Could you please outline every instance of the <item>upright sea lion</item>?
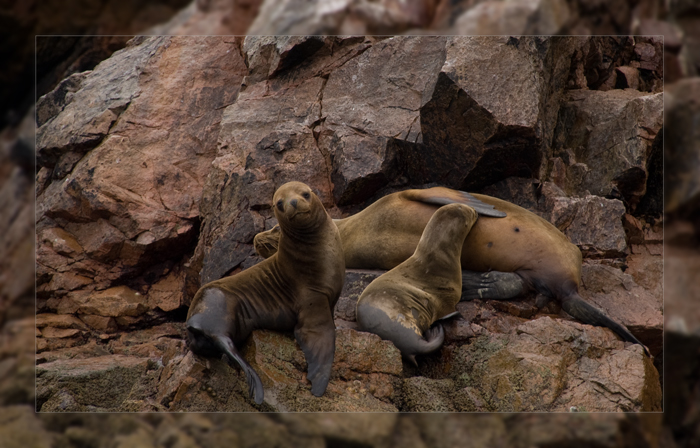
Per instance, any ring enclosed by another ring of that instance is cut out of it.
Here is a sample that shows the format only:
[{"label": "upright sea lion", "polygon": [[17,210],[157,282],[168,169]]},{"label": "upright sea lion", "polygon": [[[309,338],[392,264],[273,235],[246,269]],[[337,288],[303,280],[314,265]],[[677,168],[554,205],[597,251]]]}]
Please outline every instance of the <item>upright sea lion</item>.
[{"label": "upright sea lion", "polygon": [[[578,293],[581,280],[582,253],[553,225],[530,211],[509,202],[481,194],[471,194],[472,202],[486,204],[474,209],[481,215],[464,241],[461,258],[463,273],[464,298],[510,299],[532,289],[547,297],[559,300],[566,312],[584,323],[608,327],[625,340],[642,345],[626,328],[583,300]],[[429,219],[442,203],[460,202],[457,191],[439,187],[420,190],[408,190],[385,196],[355,215],[336,221],[341,237],[347,267],[362,269],[391,269],[411,256]],[[255,246],[259,253],[273,253],[276,229],[255,236]],[[489,217],[485,206],[506,213],[505,217],[496,219]]]},{"label": "upright sea lion", "polygon": [[279,187],[273,198],[274,212],[280,226],[278,251],[268,259],[236,275],[211,282],[200,288],[191,303],[187,319],[188,340],[191,351],[203,356],[219,356],[226,353],[230,365],[238,364],[246,374],[250,394],[258,404],[262,403],[264,394],[262,384],[257,374],[235,348],[255,329],[267,329],[279,331],[293,331],[296,339],[302,349],[308,364],[308,378],[312,384],[311,392],[317,396],[323,395],[329,381],[335,346],[335,327],[333,319],[333,310],[343,286],[345,266],[339,232],[317,196],[303,183],[291,182]]},{"label": "upright sea lion", "polygon": [[460,260],[463,242],[477,218],[477,213],[469,206],[454,203],[444,206],[436,211],[427,224],[414,253],[406,260],[370,283],[358,299],[356,313],[359,330],[375,333],[383,339],[392,341],[405,358],[416,364],[415,355],[430,353],[440,347],[444,339],[444,331],[441,325],[430,328],[435,321],[454,314],[461,295],[462,276],[460,266]]}]

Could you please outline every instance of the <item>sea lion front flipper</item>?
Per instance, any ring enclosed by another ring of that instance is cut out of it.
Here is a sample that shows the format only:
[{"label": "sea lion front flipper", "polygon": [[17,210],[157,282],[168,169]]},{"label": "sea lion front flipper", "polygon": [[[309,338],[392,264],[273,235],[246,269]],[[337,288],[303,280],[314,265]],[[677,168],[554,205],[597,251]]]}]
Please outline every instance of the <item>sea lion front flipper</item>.
[{"label": "sea lion front flipper", "polygon": [[518,274],[511,272],[501,272],[497,271],[481,272],[477,272],[462,270],[462,295],[460,301],[469,301],[477,298],[482,299],[508,300],[523,294],[527,288],[524,281]]},{"label": "sea lion front flipper", "polygon": [[264,258],[268,258],[273,255],[278,251],[279,239],[281,232],[279,225],[275,225],[272,229],[256,234],[254,238],[254,247],[257,254]]},{"label": "sea lion front flipper", "polygon": [[623,340],[637,344],[642,346],[646,355],[650,357],[650,353],[647,347],[643,344],[624,326],[616,322],[609,317],[602,311],[586,302],[576,293],[562,300],[562,309],[575,318],[587,324],[606,327],[610,329],[620,336]]},{"label": "sea lion front flipper", "polygon": [[264,397],[264,391],[262,383],[258,375],[253,369],[243,358],[239,353],[230,338],[226,336],[219,335],[214,337],[215,344],[227,357],[231,366],[234,362],[239,365],[246,375],[247,382],[249,389],[249,394],[252,399],[254,397],[255,404],[262,404]]},{"label": "sea lion front flipper", "polygon": [[335,349],[335,326],[330,309],[321,310],[310,307],[302,309],[299,313],[297,326],[294,331],[294,335],[304,354],[308,365],[307,378],[312,384],[311,393],[317,397],[323,395],[329,382]]},{"label": "sea lion front flipper", "polygon": [[487,204],[468,193],[443,187],[435,187],[421,190],[408,190],[401,193],[407,199],[440,206],[455,203],[459,203],[467,205],[473,208],[479,215],[499,218],[507,216],[506,213],[495,209],[493,205]]},{"label": "sea lion front flipper", "polygon": [[452,312],[437,319],[440,320],[447,320],[460,315],[460,313],[459,311],[456,311]]}]

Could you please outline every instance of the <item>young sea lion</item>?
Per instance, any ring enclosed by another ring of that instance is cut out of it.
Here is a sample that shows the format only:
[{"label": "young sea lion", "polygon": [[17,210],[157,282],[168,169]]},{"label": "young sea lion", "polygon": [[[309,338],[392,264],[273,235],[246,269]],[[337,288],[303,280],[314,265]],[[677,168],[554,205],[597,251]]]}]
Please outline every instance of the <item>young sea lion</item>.
[{"label": "young sea lion", "polygon": [[268,259],[236,275],[211,282],[200,288],[191,303],[187,319],[188,341],[192,352],[204,356],[219,356],[226,353],[230,365],[238,364],[246,374],[250,394],[258,405],[262,403],[264,394],[262,384],[257,374],[236,349],[254,329],[267,329],[279,331],[293,331],[308,363],[308,378],[312,384],[311,392],[316,396],[322,396],[329,381],[335,346],[335,327],[333,319],[333,310],[343,286],[345,266],[339,232],[319,199],[306,184],[291,182],[280,187],[273,197],[273,208],[280,227],[278,251]]},{"label": "young sea lion", "polygon": [[413,254],[408,259],[371,282],[358,299],[356,310],[357,322],[360,330],[375,333],[383,339],[392,341],[405,358],[416,364],[415,355],[430,353],[440,347],[444,339],[444,330],[440,324],[430,328],[433,323],[439,319],[455,314],[455,305],[459,302],[461,294],[461,278],[460,259],[463,241],[477,219],[477,213],[471,207],[461,204],[449,204],[437,210],[430,219]]},{"label": "young sea lion", "polygon": [[[463,274],[463,298],[510,299],[532,289],[547,297],[560,300],[564,310],[575,318],[587,324],[609,327],[624,340],[642,345],[648,355],[648,349],[623,326],[583,300],[578,293],[581,280],[582,253],[553,225],[530,211],[509,202],[481,194],[471,194],[471,201],[486,205],[475,209],[481,215],[464,241],[461,259]],[[347,267],[362,269],[391,269],[411,256],[429,219],[442,203],[459,202],[456,191],[441,187],[422,190],[408,190],[385,196],[353,216],[335,221],[340,233]],[[261,255],[273,253],[277,231],[273,229],[256,236],[254,245]],[[485,207],[502,212],[507,216],[495,219],[480,211]]]}]

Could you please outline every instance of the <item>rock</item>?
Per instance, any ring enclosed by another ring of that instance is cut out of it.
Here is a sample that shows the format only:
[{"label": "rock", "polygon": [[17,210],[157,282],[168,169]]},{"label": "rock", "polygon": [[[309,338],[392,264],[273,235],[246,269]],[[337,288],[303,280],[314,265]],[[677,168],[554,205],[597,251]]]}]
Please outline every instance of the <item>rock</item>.
[{"label": "rock", "polygon": [[364,290],[370,283],[386,271],[347,269],[344,283],[342,291],[334,309],[334,319],[340,319],[353,322],[356,320],[356,309],[357,301]]},{"label": "rock", "polygon": [[570,406],[582,407],[588,412],[635,410],[657,411],[661,406],[661,391],[656,370],[638,345],[621,343],[609,330],[543,317],[522,324],[511,335],[480,336],[473,343],[457,348],[452,375],[458,388],[470,386],[481,392],[479,399],[492,411],[521,411],[539,409],[554,411],[568,411]]},{"label": "rock", "polygon": [[[471,37],[453,37],[448,41],[446,58],[431,98],[421,110],[421,121],[423,145],[404,149],[407,154],[402,155],[405,175],[416,182],[439,182],[443,185],[474,191],[511,176],[535,176],[540,172],[544,154],[549,150],[542,145],[554,129],[555,112],[544,104],[558,104],[563,86],[545,80],[557,78],[569,68],[563,62],[572,56],[575,40],[543,40],[539,38]],[[560,62],[549,66],[551,72],[543,69],[549,58]],[[498,75],[505,66],[507,75]],[[477,72],[469,69],[475,66],[481,67]]]},{"label": "rock", "polygon": [[566,1],[558,0],[522,0],[510,1],[489,0],[480,2],[457,18],[455,25],[456,34],[471,35],[537,35],[558,34],[570,18],[570,9]]},{"label": "rock", "polygon": [[41,314],[37,314],[35,320],[37,329],[49,326],[56,328],[87,330],[87,328],[81,320],[72,315],[60,315],[49,313],[45,313]]},{"label": "rock", "polygon": [[631,275],[624,273],[618,269],[600,263],[585,263],[582,270],[582,282],[584,286],[581,292],[583,298],[602,309],[612,318],[626,326],[634,335],[648,347],[654,356],[658,355],[663,349],[661,344],[663,328],[663,295],[654,295],[637,284]]},{"label": "rock", "polygon": [[192,2],[167,22],[162,22],[150,28],[142,34],[157,35],[244,35],[258,13],[263,0],[247,0],[232,2],[225,0],[213,0],[205,2]]},{"label": "rock", "polygon": [[173,311],[183,305],[183,298],[185,295],[185,277],[184,273],[174,269],[170,274],[152,286],[148,293],[148,308],[153,309],[157,308],[165,312]]},{"label": "rock", "polygon": [[6,154],[0,150],[0,160],[2,180],[0,184],[0,207],[3,211],[0,217],[0,251],[2,255],[0,259],[0,325],[7,320],[14,320],[34,314],[34,303],[32,299],[35,280],[34,268],[35,264],[34,243],[35,238],[33,226],[33,191],[31,179],[23,172],[22,168],[7,162]]},{"label": "rock", "polygon": [[104,316],[105,317],[138,316],[146,312],[147,308],[145,302],[145,298],[138,293],[125,286],[119,286],[103,291],[96,292],[88,296],[84,302],[79,304],[76,311],[81,314],[88,314]]},{"label": "rock", "polygon": [[550,221],[566,235],[572,243],[578,245],[584,256],[594,258],[603,257],[607,258],[624,257],[629,251],[621,218],[625,215],[625,208],[621,201],[606,199],[592,195],[588,195],[582,198],[548,197],[541,206],[546,212],[542,213],[544,218]]},{"label": "rock", "polygon": [[301,2],[297,0],[286,0],[282,2],[264,1],[260,7],[260,11],[248,30],[248,35],[287,35],[394,34],[416,27],[426,27],[430,22],[438,3],[431,0],[420,0],[403,3],[391,0],[367,1],[342,0],[328,5],[322,1]]},{"label": "rock", "polygon": [[[391,383],[402,371],[400,352],[390,342],[381,340],[378,336],[352,330],[337,330],[336,335],[336,348],[331,380],[323,397],[314,397],[310,394],[309,385],[306,379],[306,363],[303,354],[294,340],[288,336],[268,331],[254,331],[246,344],[245,357],[260,376],[265,388],[265,402],[278,411],[327,411],[358,412],[367,411],[396,412],[396,407],[377,398],[373,394],[381,395],[384,400],[392,400],[393,396]],[[387,385],[389,396],[385,398]]]},{"label": "rock", "polygon": [[3,446],[7,448],[21,448],[29,446],[40,448],[48,448],[54,446],[55,435],[46,430],[42,422],[35,417],[34,412],[28,405],[16,405],[10,406],[0,407],[0,438],[3,442]]},{"label": "rock", "polygon": [[[420,358],[418,368],[403,364],[397,348],[375,335],[356,331],[355,312],[357,296],[380,271],[349,271],[345,288],[334,311],[337,333],[333,375],[323,398],[310,395],[305,359],[291,335],[256,330],[241,349],[263,378],[267,398],[261,406],[251,403],[244,375],[221,359],[196,357],[187,350],[183,323],[186,306],[202,283],[237,273],[262,261],[251,248],[254,235],[275,225],[270,200],[277,186],[289,180],[301,180],[314,187],[332,217],[348,216],[389,192],[438,183],[456,188],[483,191],[518,203],[553,222],[601,266],[586,272],[594,280],[587,297],[599,306],[620,302],[616,312],[661,358],[658,319],[659,249],[664,236],[653,226],[660,213],[662,145],[656,131],[644,167],[649,177],[636,209],[619,200],[592,195],[585,183],[605,167],[578,160],[577,148],[555,145],[569,140],[558,116],[566,87],[606,89],[609,100],[627,67],[640,71],[639,89],[652,88],[659,70],[641,69],[642,60],[657,63],[657,42],[607,38],[479,37],[249,36],[245,38],[138,38],[110,61],[68,82],[46,98],[41,114],[45,133],[75,110],[100,79],[116,79],[121,69],[136,87],[123,85],[125,107],[115,109],[115,122],[88,139],[67,124],[64,136],[43,134],[37,190],[37,309],[42,316],[41,328],[33,328],[39,366],[99,360],[105,367],[84,367],[96,378],[128,377],[115,402],[103,405],[111,411],[151,411],[232,412],[445,410],[483,412],[521,407],[527,399],[508,388],[518,380],[497,370],[522,354],[554,363],[546,368],[587,378],[589,364],[609,366],[613,359],[646,384],[648,393],[641,398],[634,384],[604,377],[606,388],[624,387],[626,398],[615,408],[599,390],[589,400],[601,409],[632,410],[654,407],[653,367],[646,368],[626,347],[607,330],[584,326],[552,332],[556,354],[536,345],[499,352],[487,371],[462,376],[469,356],[485,344],[520,347],[523,327],[550,317],[568,318],[555,301],[545,305],[532,293],[515,301],[476,301],[459,303],[460,315],[443,323],[447,337],[440,351]],[[541,376],[542,368],[520,362],[512,371],[531,381],[540,401],[528,401],[537,411],[568,408],[555,397],[578,401],[592,380],[564,382]],[[42,380],[40,404],[47,409],[88,410],[92,404],[73,388]],[[194,421],[189,429],[146,429],[150,443],[207,445],[215,431]],[[640,123],[620,112],[655,97],[639,91],[608,115],[626,132]],[[341,436],[330,430],[298,433],[279,432],[286,442],[303,440],[317,446],[336,443]],[[383,432],[354,444],[389,444],[392,437]],[[224,6],[213,3],[194,6],[203,14]],[[620,48],[610,67],[597,60]],[[79,109],[100,116],[106,105]],[[497,402],[490,390],[502,391],[508,398]],[[89,434],[74,433],[71,437],[89,443]],[[126,360],[134,360],[117,375],[114,370]],[[83,380],[86,392],[99,382]],[[597,355],[592,362],[579,348]],[[344,27],[354,12],[344,11]],[[228,425],[227,441],[237,439]]]},{"label": "rock", "polygon": [[138,389],[144,376],[151,376],[150,381],[156,381],[159,376],[148,375],[155,367],[148,359],[116,355],[88,359],[60,360],[37,365],[37,410],[44,412],[104,411],[121,409],[134,389]]},{"label": "rock", "polygon": [[618,84],[622,89],[629,88],[634,90],[638,90],[640,85],[640,76],[639,71],[637,68],[625,66],[621,66],[616,68],[617,72],[617,80]]},{"label": "rock", "polygon": [[401,411],[418,412],[455,412],[456,408],[452,403],[452,397],[454,393],[454,382],[450,379],[444,379],[436,380],[423,377],[406,378],[403,382],[405,408]]},{"label": "rock", "polygon": [[308,437],[321,436],[327,441],[342,440],[347,443],[359,446],[385,446],[394,431],[398,418],[397,414],[355,414],[349,419],[347,414],[326,414],[321,418],[306,414],[282,413],[279,419],[296,434]]},{"label": "rock", "polygon": [[116,331],[117,327],[116,321],[113,317],[97,316],[99,315],[80,314],[80,320],[86,324],[94,330],[104,333],[112,333]]},{"label": "rock", "polygon": [[[679,334],[687,336],[700,334],[700,312],[691,298],[700,297],[700,287],[696,279],[696,274],[700,268],[700,255],[696,247],[689,246],[685,244],[666,244],[665,248],[664,269],[664,314],[666,321],[666,328]],[[671,228],[665,231],[671,233]]]},{"label": "rock", "polygon": [[421,108],[425,105],[434,89],[438,74],[445,58],[445,39],[433,37],[417,38],[397,36],[376,43],[361,54],[330,74],[323,93],[323,113],[324,123],[320,130],[319,145],[330,154],[333,170],[331,176],[334,186],[334,200],[340,205],[364,200],[396,177],[397,154],[403,146],[422,142]]},{"label": "rock", "polygon": [[[219,38],[184,39],[160,38],[133,39],[129,46],[85,75],[77,90],[57,108],[58,114],[47,119],[38,131],[38,158],[40,164],[54,170],[53,178],[37,199],[40,217],[38,231],[59,227],[70,237],[57,251],[73,262],[83,263],[86,271],[82,276],[94,279],[102,289],[110,287],[122,276],[137,277],[147,266],[163,259],[177,258],[188,250],[197,230],[195,225],[202,185],[212,159],[222,108],[238,91],[224,86],[241,84],[243,64],[235,44],[228,43]],[[42,242],[38,248],[40,264],[44,264]],[[170,95],[174,91],[186,92],[177,99]],[[74,279],[71,287],[81,288],[89,285],[76,284]],[[63,280],[45,292],[66,284]],[[164,165],[156,161],[165,159],[171,161]],[[55,272],[50,269],[46,272],[49,279]],[[188,72],[193,69],[198,72],[193,77]],[[54,241],[48,233],[44,241]],[[198,71],[195,67],[208,67]]]},{"label": "rock", "polygon": [[625,89],[608,91],[570,90],[559,114],[558,130],[554,137],[554,153],[564,154],[570,148],[574,158],[568,157],[567,177],[579,178],[571,167],[579,162],[587,166],[579,184],[567,183],[567,193],[581,197],[586,190],[595,195],[607,197],[620,195],[633,211],[646,192],[648,156],[651,152],[652,142],[661,128],[663,103],[662,94],[647,95],[635,90]]},{"label": "rock", "polygon": [[470,448],[476,448],[486,446],[507,446],[507,440],[508,429],[503,419],[494,414],[479,415],[475,414],[462,414],[454,413],[450,414],[422,413],[408,414],[405,418],[411,422],[411,426],[415,426],[421,436],[420,440],[424,441],[426,447],[445,448],[455,446],[462,446]]},{"label": "rock", "polygon": [[34,354],[36,329],[34,325],[34,318],[27,318],[7,321],[0,330],[0,413],[3,406],[19,405],[33,402],[35,398],[34,371],[35,367]]},{"label": "rock", "polygon": [[665,102],[666,124],[665,134],[664,157],[666,171],[664,196],[665,210],[670,213],[684,208],[692,210],[697,209],[696,205],[700,194],[700,139],[698,128],[694,125],[700,115],[700,78],[689,78],[680,81],[668,89],[664,98]]},{"label": "rock", "polygon": [[562,447],[569,446],[575,440],[592,446],[609,447],[616,447],[619,443],[619,427],[624,424],[623,414],[599,414],[586,412],[580,408],[571,410],[569,412],[583,412],[571,414],[553,414],[544,415],[540,418],[523,415],[523,418],[513,422],[513,426],[509,426],[508,439],[513,442],[515,446],[522,446],[528,443],[532,446],[545,446]]}]

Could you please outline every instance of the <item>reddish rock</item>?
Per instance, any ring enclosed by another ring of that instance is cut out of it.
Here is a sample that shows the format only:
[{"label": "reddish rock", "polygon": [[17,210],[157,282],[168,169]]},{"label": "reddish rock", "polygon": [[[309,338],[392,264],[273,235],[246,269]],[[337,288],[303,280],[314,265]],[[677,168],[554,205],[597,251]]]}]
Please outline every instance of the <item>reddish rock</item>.
[{"label": "reddish rock", "polygon": [[333,370],[340,378],[351,378],[352,372],[367,373],[381,373],[398,376],[402,375],[402,364],[396,348],[391,342],[382,340],[375,334],[351,330],[337,330],[336,335],[336,352]]},{"label": "reddish rock", "polygon": [[[615,88],[615,81],[594,60],[619,44],[621,49],[610,69],[636,66],[633,41],[600,38],[342,37],[298,36],[252,36],[245,39],[199,38],[187,44],[179,38],[136,39],[113,59],[58,89],[42,104],[37,239],[38,310],[79,317],[89,330],[44,324],[49,339],[36,334],[40,365],[73,357],[125,356],[145,360],[150,367],[111,410],[256,411],[394,411],[405,409],[493,410],[497,401],[481,392],[495,386],[466,383],[456,372],[463,363],[460,350],[482,339],[509,341],[523,325],[541,320],[543,315],[565,316],[555,301],[538,310],[534,295],[514,301],[476,301],[457,305],[462,316],[445,321],[446,341],[440,352],[422,358],[418,369],[404,366],[394,344],[354,330],[356,297],[378,272],[349,272],[347,286],[334,311],[337,328],[336,364],[325,396],[310,395],[305,359],[291,335],[255,331],[242,351],[263,377],[267,400],[260,406],[251,404],[244,375],[220,359],[191,357],[185,345],[182,322],[172,325],[202,282],[232,275],[261,261],[250,245],[255,234],[274,225],[270,200],[279,183],[300,179],[315,188],[332,216],[340,218],[389,192],[434,181],[466,190],[493,185],[493,195],[521,204],[555,223],[591,257],[617,257],[600,261],[612,269],[626,266],[623,257],[630,253],[620,218],[633,212],[620,202],[588,195],[586,182],[610,166],[578,160],[577,147],[563,146],[570,134],[553,134],[567,81]],[[654,275],[642,276],[662,241],[659,231],[641,222],[654,214],[640,201],[633,243],[629,272],[645,286],[614,280],[610,290],[589,293],[597,300],[626,301],[655,287]],[[68,387],[40,389],[47,408],[84,409],[84,400]],[[109,80],[121,107],[79,107],[104,80]],[[617,106],[609,113],[625,131],[639,125],[638,108]],[[659,171],[661,148],[657,131],[645,168],[648,173]],[[605,342],[584,337],[591,353],[609,353]],[[165,438],[200,441],[195,434],[181,428]],[[624,361],[631,376],[644,377],[644,364]],[[66,125],[64,136],[48,134],[58,122]],[[522,375],[542,376],[539,369],[528,364]],[[552,408],[552,401],[532,403],[538,411]],[[91,138],[74,132],[91,127],[96,132]],[[508,357],[491,361],[496,373]],[[555,333],[557,340],[567,345],[568,333]],[[508,395],[508,381],[494,388]],[[547,357],[559,369],[563,357]],[[574,381],[558,391],[574,393]],[[533,379],[533,390],[550,387]],[[648,189],[661,191],[649,176]],[[138,70],[129,65],[137,59],[143,63]],[[132,70],[119,82],[120,70]],[[606,99],[621,95],[609,90]],[[66,117],[77,113],[73,125]]]},{"label": "reddish rock", "polygon": [[146,34],[163,35],[244,35],[257,15],[263,0],[241,0],[235,1],[219,0],[192,2],[169,20],[150,28]]},{"label": "reddish rock", "polygon": [[46,327],[41,330],[41,336],[48,339],[54,338],[58,338],[60,339],[65,338],[69,338],[81,334],[81,331],[76,329],[60,328],[50,327]]},{"label": "reddish rock", "polygon": [[582,270],[582,282],[584,286],[581,292],[582,297],[602,309],[611,317],[624,325],[648,347],[653,355],[657,355],[662,351],[663,313],[663,295],[656,295],[636,284],[632,276],[617,269],[604,264],[592,263],[585,263]]},{"label": "reddish rock", "polygon": [[[93,279],[103,288],[111,286],[121,276],[137,277],[144,266],[158,259],[176,257],[186,251],[194,234],[202,185],[212,159],[223,104],[235,96],[238,88],[223,87],[241,83],[243,65],[236,44],[217,38],[181,39],[171,37],[132,40],[129,46],[87,74],[71,96],[64,96],[57,115],[46,114],[46,122],[38,130],[38,163],[54,170],[54,177],[38,197],[39,231],[57,226],[71,234],[85,251],[84,257],[73,247],[75,253],[57,250],[84,264]],[[200,66],[206,66],[191,77],[188,70]],[[176,99],[170,94],[174,91],[187,92]],[[46,266],[39,244],[39,263]],[[169,159],[166,165],[154,161]],[[176,134],[167,129],[179,129]]]},{"label": "reddish rock", "polygon": [[663,98],[661,94],[648,95],[638,91],[627,89],[604,92],[588,90],[573,90],[568,92],[559,115],[558,133],[554,138],[554,148],[555,154],[571,149],[576,160],[569,160],[569,165],[582,162],[588,168],[579,185],[569,185],[567,193],[579,196],[587,191],[598,196],[622,195],[632,211],[645,194],[648,174],[647,166],[653,140],[661,128],[662,122]]},{"label": "reddish rock", "polygon": [[83,302],[79,305],[77,312],[81,314],[91,314],[109,317],[115,317],[126,316],[133,317],[142,314],[147,310],[145,298],[138,293],[125,286],[119,286],[103,291],[95,292],[85,297]]},{"label": "reddish rock", "polygon": [[173,311],[183,305],[182,301],[185,294],[185,282],[184,273],[174,270],[169,275],[153,285],[148,292],[147,301],[149,309],[159,309],[165,312]]},{"label": "reddish rock", "polygon": [[56,227],[54,228],[48,228],[40,233],[39,238],[42,243],[47,243],[57,254],[65,256],[73,256],[82,253],[83,249],[73,236],[60,227]]},{"label": "reddish rock", "polygon": [[[638,410],[653,411],[661,409],[661,391],[656,371],[640,346],[621,342],[607,329],[544,317],[521,324],[511,335],[482,336],[470,344],[457,349],[453,372],[457,387],[472,386],[479,390],[480,399],[492,411],[523,411],[533,409],[568,411],[571,406],[581,407],[588,411],[625,411]],[[630,371],[640,372],[640,375],[629,375]]]},{"label": "reddish rock", "polygon": [[72,315],[66,315],[47,313],[36,314],[35,320],[37,328],[49,327],[71,329],[87,330],[87,328],[81,320]]},{"label": "reddish rock", "polygon": [[640,77],[638,69],[633,67],[622,66],[615,69],[618,73],[618,85],[622,88],[628,88],[638,90],[640,86]]},{"label": "reddish rock", "polygon": [[116,321],[113,317],[94,315],[84,314],[79,315],[81,321],[88,325],[91,328],[97,331],[104,333],[113,333],[117,330],[117,326]]}]

